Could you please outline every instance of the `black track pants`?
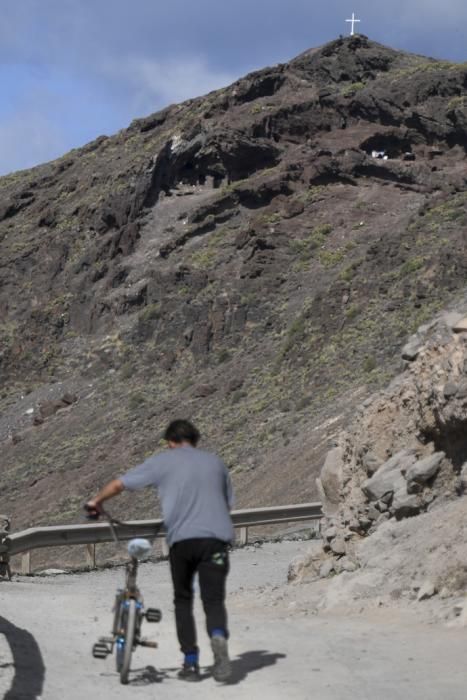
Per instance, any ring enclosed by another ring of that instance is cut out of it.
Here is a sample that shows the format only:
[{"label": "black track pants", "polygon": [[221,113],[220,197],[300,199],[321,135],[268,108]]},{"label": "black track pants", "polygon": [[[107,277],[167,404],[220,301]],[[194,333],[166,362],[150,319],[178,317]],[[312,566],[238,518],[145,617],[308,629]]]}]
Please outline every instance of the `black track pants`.
[{"label": "black track pants", "polygon": [[226,579],[229,569],[228,544],[219,540],[210,538],[186,539],[176,543],[170,548],[170,559],[171,571],[174,589],[174,599],[177,634],[181,649],[184,654],[198,652],[195,624],[193,614],[193,590],[194,574],[198,572],[201,597],[206,617],[207,635],[212,636],[212,631],[216,629],[224,630],[227,637],[227,615],[225,605]]}]

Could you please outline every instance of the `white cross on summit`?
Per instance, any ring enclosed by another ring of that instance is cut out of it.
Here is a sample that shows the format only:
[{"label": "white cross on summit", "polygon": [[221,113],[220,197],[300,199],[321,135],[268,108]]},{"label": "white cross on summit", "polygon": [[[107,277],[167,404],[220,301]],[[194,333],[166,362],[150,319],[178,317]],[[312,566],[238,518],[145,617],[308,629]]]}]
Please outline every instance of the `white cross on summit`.
[{"label": "white cross on summit", "polygon": [[360,22],[361,20],[355,18],[355,13],[352,13],[352,18],[350,19],[346,19],[346,22],[350,22],[351,24],[351,30],[350,34],[352,37],[355,33],[355,23]]}]

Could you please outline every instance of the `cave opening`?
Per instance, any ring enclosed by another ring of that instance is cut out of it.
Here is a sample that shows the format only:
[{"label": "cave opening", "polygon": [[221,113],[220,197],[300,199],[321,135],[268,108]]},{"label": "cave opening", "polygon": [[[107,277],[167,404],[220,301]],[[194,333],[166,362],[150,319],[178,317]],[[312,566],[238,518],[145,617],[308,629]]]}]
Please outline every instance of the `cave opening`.
[{"label": "cave opening", "polygon": [[467,420],[461,420],[457,419],[442,424],[438,421],[436,427],[429,431],[423,433],[424,441],[433,442],[436,451],[441,451],[445,453],[447,458],[452,462],[454,468],[458,473],[467,460]]}]

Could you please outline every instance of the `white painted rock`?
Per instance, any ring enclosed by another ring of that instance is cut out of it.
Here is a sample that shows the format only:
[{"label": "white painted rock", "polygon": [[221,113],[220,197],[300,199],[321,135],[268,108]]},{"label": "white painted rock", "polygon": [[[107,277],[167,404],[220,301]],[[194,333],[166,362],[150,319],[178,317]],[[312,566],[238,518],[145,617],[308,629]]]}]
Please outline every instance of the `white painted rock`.
[{"label": "white painted rock", "polygon": [[49,568],[50,569],[43,570],[37,573],[40,575],[45,576],[53,576],[62,575],[67,573],[66,571],[61,569]]},{"label": "white painted rock", "polygon": [[421,587],[419,591],[417,596],[417,600],[420,601],[426,600],[433,597],[437,592],[436,586],[431,581],[427,580]]},{"label": "white painted rock", "polygon": [[462,319],[453,324],[452,329],[455,333],[460,333],[467,332],[467,317],[466,317]]}]

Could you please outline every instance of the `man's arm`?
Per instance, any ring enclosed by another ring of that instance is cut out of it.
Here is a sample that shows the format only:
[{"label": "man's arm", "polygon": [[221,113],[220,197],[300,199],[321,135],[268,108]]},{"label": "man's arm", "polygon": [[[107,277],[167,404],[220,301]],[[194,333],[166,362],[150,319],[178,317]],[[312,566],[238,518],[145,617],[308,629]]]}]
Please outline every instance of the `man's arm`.
[{"label": "man's arm", "polygon": [[120,479],[114,479],[108,483],[100,490],[96,496],[87,502],[87,507],[93,508],[97,511],[101,510],[100,506],[104,502],[120,494],[124,489],[124,485]]},{"label": "man's arm", "polygon": [[98,512],[101,510],[100,506],[103,502],[112,498],[119,494],[124,490],[132,491],[142,489],[151,485],[156,486],[158,479],[158,466],[160,461],[157,456],[153,456],[135,467],[119,478],[112,480],[103,487],[94,498],[89,501],[86,505]]}]

